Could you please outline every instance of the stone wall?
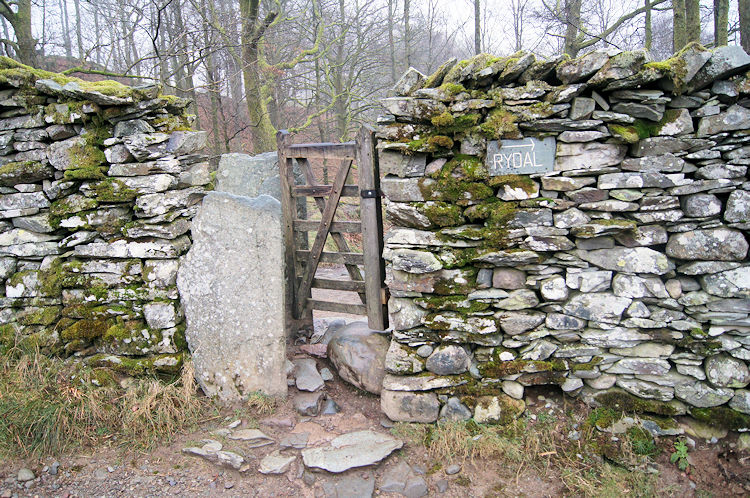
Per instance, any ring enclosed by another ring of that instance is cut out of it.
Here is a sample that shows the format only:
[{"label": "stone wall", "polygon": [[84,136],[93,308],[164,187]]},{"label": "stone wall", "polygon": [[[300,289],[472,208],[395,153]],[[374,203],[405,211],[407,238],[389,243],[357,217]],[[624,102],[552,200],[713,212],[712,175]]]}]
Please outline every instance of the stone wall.
[{"label": "stone wall", "polygon": [[184,322],[175,281],[179,258],[190,248],[190,222],[213,176],[208,162],[199,153],[206,141],[205,132],[191,132],[186,100],[160,94],[159,86],[127,87],[114,82],[87,82],[22,66],[4,57],[0,62],[0,275],[4,283],[0,300],[0,353],[17,344],[40,347],[44,353],[85,358],[90,365],[108,366],[131,374],[178,371],[185,351]]},{"label": "stone wall", "polygon": [[[594,52],[579,58],[544,61],[523,53],[504,59],[482,55],[464,62],[449,61],[428,79],[411,69],[396,86],[396,96],[383,102],[390,115],[379,118],[379,159],[388,220],[394,225],[386,239],[391,320],[395,330],[386,362],[382,407],[392,420],[431,422],[443,417],[497,422],[521,414],[525,387],[550,384],[592,403],[668,415],[691,413],[696,418],[725,420],[733,429],[750,428],[750,370],[750,267],[747,238],[750,219],[750,72],[750,58],[738,47],[724,47],[712,52],[693,44],[670,60],[652,63],[644,52],[619,53]],[[531,175],[489,174],[496,164],[485,159],[492,140],[531,147],[531,136],[538,151],[555,139],[553,171]]]}]

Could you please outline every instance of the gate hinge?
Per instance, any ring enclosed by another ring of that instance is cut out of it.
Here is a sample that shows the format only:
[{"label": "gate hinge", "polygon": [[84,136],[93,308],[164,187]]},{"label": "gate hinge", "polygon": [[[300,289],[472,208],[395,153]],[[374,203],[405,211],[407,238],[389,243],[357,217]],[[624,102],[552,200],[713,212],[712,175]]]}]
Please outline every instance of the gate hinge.
[{"label": "gate hinge", "polygon": [[373,189],[369,190],[361,190],[360,193],[361,198],[376,198],[380,196],[380,192],[376,189]]}]

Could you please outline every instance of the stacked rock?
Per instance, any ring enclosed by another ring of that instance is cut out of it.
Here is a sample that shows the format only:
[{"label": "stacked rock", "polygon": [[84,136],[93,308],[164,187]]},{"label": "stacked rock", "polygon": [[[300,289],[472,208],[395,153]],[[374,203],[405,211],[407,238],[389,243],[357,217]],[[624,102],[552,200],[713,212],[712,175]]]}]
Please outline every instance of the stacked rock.
[{"label": "stacked rock", "polygon": [[[393,420],[430,422],[442,418],[474,419],[486,422],[508,420],[524,411],[524,387],[549,383],[591,402],[670,415],[688,413],[705,418],[721,416],[734,428],[750,428],[750,318],[750,267],[747,236],[750,225],[750,72],[750,57],[738,47],[722,47],[712,52],[693,44],[665,62],[651,62],[645,51],[614,54],[597,50],[577,59],[538,60],[528,53],[500,59],[483,54],[464,62],[449,61],[428,79],[410,69],[384,104],[390,115],[379,118],[379,159],[387,217],[394,226],[385,240],[393,335],[386,361],[387,372],[381,397],[383,409]],[[507,174],[529,165],[518,163],[497,172],[498,150],[505,144],[552,149],[549,171],[532,174]]]},{"label": "stacked rock", "polygon": [[108,366],[131,374],[179,370],[186,349],[183,319],[175,282],[179,259],[190,247],[190,221],[212,178],[209,162],[199,153],[206,141],[205,132],[189,132],[190,118],[186,113],[187,100],[161,95],[159,86],[128,87],[115,82],[87,82],[25,67],[5,57],[0,64],[0,265],[4,297],[0,298],[0,352],[18,344],[40,348],[44,353],[82,357],[93,366]]}]

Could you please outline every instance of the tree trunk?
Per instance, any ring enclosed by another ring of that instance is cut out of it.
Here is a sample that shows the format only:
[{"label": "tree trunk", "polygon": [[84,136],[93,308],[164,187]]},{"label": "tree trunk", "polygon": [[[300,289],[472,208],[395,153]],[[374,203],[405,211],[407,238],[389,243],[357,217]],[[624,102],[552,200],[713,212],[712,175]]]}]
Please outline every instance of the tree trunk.
[{"label": "tree trunk", "polygon": [[652,19],[651,0],[644,0],[645,14],[644,28],[645,32],[645,36],[644,45],[646,50],[650,52],[652,47],[653,32],[652,31]]},{"label": "tree trunk", "polygon": [[675,53],[682,49],[687,44],[686,19],[686,7],[685,0],[672,0],[673,18],[673,52]]},{"label": "tree trunk", "polygon": [[395,56],[394,33],[393,17],[395,13],[393,7],[393,0],[388,0],[388,14],[387,18],[390,62],[391,85],[395,85],[396,81],[396,60]]},{"label": "tree trunk", "polygon": [[63,42],[67,58],[70,59],[72,58],[72,43],[70,35],[69,17],[68,13],[67,4],[67,0],[59,0],[59,6],[61,10],[62,19],[61,20],[63,35]]},{"label": "tree trunk", "polygon": [[345,70],[343,66],[345,45],[347,37],[345,33],[347,24],[344,0],[339,0],[339,25],[341,30],[339,42],[336,48],[335,63],[335,68],[333,68],[334,105],[334,109],[336,124],[336,134],[342,140],[344,140],[347,132],[347,117],[346,100],[344,96],[343,71]]},{"label": "tree trunk", "polygon": [[83,63],[84,59],[84,51],[82,39],[82,25],[80,5],[80,0],[74,0],[75,11],[76,17],[76,38],[78,51],[78,55],[79,63]]},{"label": "tree trunk", "polygon": [[408,70],[411,64],[410,41],[410,0],[404,0],[404,37],[405,59],[405,70]]},{"label": "tree trunk", "polygon": [[271,151],[276,149],[275,129],[268,114],[267,101],[268,93],[261,75],[262,71],[261,62],[261,41],[262,33],[258,32],[263,21],[260,17],[259,10],[259,0],[240,0],[240,11],[242,19],[242,29],[241,36],[242,48],[244,85],[250,125],[253,129],[253,153],[258,153]]},{"label": "tree trunk", "polygon": [[481,54],[481,42],[480,9],[480,0],[474,0],[474,49],[475,55]]},{"label": "tree trunk", "polygon": [[37,63],[36,45],[37,40],[33,38],[32,32],[31,9],[31,0],[19,0],[17,3],[17,11],[9,17],[4,13],[3,15],[13,27],[15,33],[17,46],[17,57],[22,63],[36,67]]},{"label": "tree trunk", "polygon": [[565,0],[565,8],[566,28],[564,40],[564,53],[568,54],[571,57],[576,57],[578,53],[578,40],[577,40],[581,22],[581,10],[582,0]]},{"label": "tree trunk", "polygon": [[714,0],[714,46],[723,46],[728,44],[728,22],[729,0]]},{"label": "tree trunk", "polygon": [[[95,58],[97,65],[101,65],[101,44],[97,39],[95,47]],[[100,33],[99,22],[99,17],[98,10],[95,6],[93,9],[94,27],[96,33]]]},{"label": "tree trunk", "polygon": [[685,0],[686,24],[686,38],[687,43],[694,42],[700,42],[701,29],[700,20],[700,0]]},{"label": "tree trunk", "polygon": [[745,51],[745,52],[750,53],[750,0],[738,0],[739,22],[739,26],[741,45]]}]

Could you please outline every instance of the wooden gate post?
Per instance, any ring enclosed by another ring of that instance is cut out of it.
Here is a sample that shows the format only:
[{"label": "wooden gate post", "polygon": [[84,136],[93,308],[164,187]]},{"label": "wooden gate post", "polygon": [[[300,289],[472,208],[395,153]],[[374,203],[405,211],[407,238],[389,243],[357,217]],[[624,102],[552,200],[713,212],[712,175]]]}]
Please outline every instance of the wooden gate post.
[{"label": "wooden gate post", "polygon": [[297,263],[294,224],[297,212],[297,206],[292,190],[295,186],[294,171],[294,159],[288,156],[288,148],[290,144],[290,134],[285,130],[279,130],[276,135],[278,151],[281,192],[282,215],[283,219],[282,227],[283,231],[285,271],[285,319],[287,334],[295,333],[302,328],[313,327],[312,310],[308,308],[299,315],[296,311],[298,306],[296,293],[297,281]]},{"label": "wooden gate post", "polygon": [[359,172],[360,200],[360,215],[362,223],[362,240],[364,257],[366,305],[368,318],[368,325],[371,329],[384,330],[388,327],[387,296],[383,283],[385,278],[385,271],[382,259],[383,245],[382,215],[379,182],[379,172],[375,147],[374,130],[370,127],[365,125],[360,129],[357,139],[357,161]]}]

